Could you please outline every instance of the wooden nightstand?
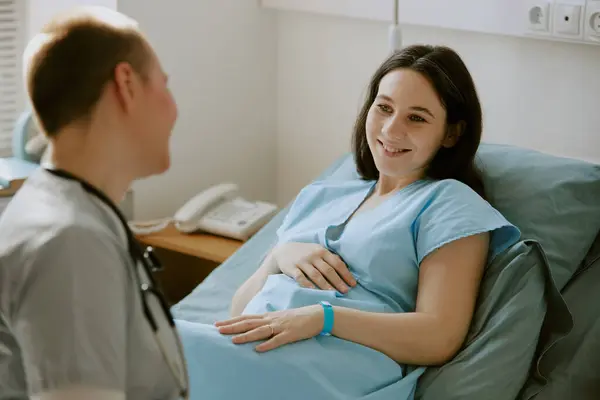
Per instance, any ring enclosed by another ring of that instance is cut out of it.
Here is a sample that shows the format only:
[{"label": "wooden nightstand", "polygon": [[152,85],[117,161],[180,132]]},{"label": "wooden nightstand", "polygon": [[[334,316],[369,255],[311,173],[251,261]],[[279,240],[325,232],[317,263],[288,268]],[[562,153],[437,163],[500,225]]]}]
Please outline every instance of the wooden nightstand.
[{"label": "wooden nightstand", "polygon": [[160,282],[166,296],[172,305],[176,303],[188,294],[211,272],[240,248],[244,242],[207,234],[184,234],[177,231],[172,225],[162,231],[148,235],[138,235],[138,239],[143,245],[152,246],[164,266],[164,270],[156,273],[156,277]]}]

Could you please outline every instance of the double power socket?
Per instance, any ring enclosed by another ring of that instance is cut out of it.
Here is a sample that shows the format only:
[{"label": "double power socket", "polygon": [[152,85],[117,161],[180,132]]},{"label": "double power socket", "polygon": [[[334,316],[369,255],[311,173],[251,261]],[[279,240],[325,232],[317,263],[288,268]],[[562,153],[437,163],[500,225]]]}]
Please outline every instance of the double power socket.
[{"label": "double power socket", "polygon": [[561,40],[565,40],[600,44],[600,0],[528,0],[527,9],[527,33],[537,36],[544,36]]}]

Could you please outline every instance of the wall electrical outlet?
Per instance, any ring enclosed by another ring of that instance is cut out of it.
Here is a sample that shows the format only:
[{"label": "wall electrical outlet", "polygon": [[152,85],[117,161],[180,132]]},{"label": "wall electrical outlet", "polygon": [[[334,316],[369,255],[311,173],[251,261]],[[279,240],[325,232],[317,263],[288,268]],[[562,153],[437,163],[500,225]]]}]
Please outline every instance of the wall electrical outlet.
[{"label": "wall electrical outlet", "polygon": [[593,13],[589,20],[589,24],[592,31],[597,34],[600,35],[600,12]]},{"label": "wall electrical outlet", "polygon": [[521,18],[524,36],[569,43],[584,43],[600,45],[600,0],[519,0],[521,7]]},{"label": "wall electrical outlet", "polygon": [[584,37],[587,41],[591,41],[595,42],[600,43],[600,1],[594,1],[588,0],[586,7],[584,19]]},{"label": "wall electrical outlet", "polygon": [[556,2],[554,7],[553,18],[553,34],[556,36],[561,36],[573,38],[581,38],[583,35],[582,19],[583,15],[583,6],[574,4],[560,3]]},{"label": "wall electrical outlet", "polygon": [[552,9],[551,4],[547,1],[530,1],[528,5],[527,19],[528,25],[528,30],[532,31],[539,34],[550,33],[550,29],[551,13]]}]

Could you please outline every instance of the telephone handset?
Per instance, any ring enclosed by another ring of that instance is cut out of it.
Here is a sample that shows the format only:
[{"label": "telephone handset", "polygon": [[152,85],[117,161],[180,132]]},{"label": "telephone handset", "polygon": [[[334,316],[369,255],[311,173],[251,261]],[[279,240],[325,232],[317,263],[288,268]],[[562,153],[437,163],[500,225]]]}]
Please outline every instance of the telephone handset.
[{"label": "telephone handset", "polygon": [[199,220],[205,214],[209,208],[233,199],[238,190],[237,185],[225,183],[211,187],[199,193],[185,203],[176,213],[174,217],[175,227],[182,232],[189,233],[195,231]]},{"label": "telephone handset", "polygon": [[139,223],[129,223],[132,230],[138,234],[149,234],[164,229],[169,223],[173,222],[176,229],[184,233],[190,233],[202,231],[244,241],[248,239],[271,219],[277,211],[277,206],[264,202],[250,202],[238,196],[238,185],[230,183],[223,183],[209,188],[199,193],[185,203],[175,214],[173,218],[165,219],[158,222],[149,222],[152,226],[148,228]]}]

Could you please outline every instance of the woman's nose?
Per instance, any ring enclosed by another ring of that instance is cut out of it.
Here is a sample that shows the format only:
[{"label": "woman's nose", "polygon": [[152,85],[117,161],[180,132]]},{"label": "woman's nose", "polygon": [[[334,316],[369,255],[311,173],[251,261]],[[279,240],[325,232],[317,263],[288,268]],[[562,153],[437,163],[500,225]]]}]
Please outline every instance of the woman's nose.
[{"label": "woman's nose", "polygon": [[406,124],[401,120],[403,119],[396,117],[392,117],[394,118],[389,118],[386,122],[383,127],[383,134],[387,137],[392,138],[400,136],[404,136],[406,133]]}]

